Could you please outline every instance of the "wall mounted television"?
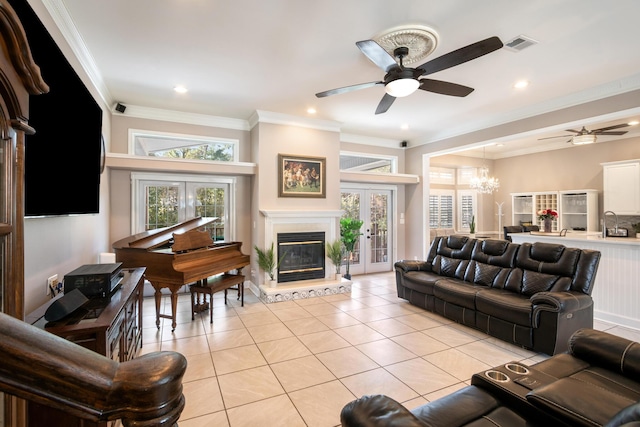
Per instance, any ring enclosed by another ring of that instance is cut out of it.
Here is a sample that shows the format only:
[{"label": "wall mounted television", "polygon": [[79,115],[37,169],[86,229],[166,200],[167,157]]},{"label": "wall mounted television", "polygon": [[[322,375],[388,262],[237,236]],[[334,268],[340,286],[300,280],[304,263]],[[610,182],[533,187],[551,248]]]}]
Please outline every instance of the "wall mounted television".
[{"label": "wall mounted television", "polygon": [[50,91],[46,94],[31,96],[29,100],[29,123],[37,132],[33,135],[27,135],[25,142],[25,217],[73,215],[99,213],[100,179],[104,150],[102,135],[102,110],[82,81],[78,76],[26,0],[9,0],[18,15],[25,29],[35,63],[40,67],[44,81],[49,85]]}]

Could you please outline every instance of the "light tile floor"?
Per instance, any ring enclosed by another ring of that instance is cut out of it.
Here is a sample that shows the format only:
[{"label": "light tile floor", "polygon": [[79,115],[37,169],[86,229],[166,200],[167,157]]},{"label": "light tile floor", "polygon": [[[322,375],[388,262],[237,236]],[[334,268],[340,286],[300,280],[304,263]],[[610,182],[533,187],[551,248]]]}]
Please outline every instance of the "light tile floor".
[{"label": "light tile floor", "polygon": [[[351,293],[269,304],[264,304],[250,292],[246,292],[244,308],[236,298],[232,291],[225,306],[223,292],[214,295],[214,322],[210,324],[208,311],[198,314],[192,322],[189,292],[181,293],[178,302],[177,329],[172,333],[169,319],[163,319],[159,330],[155,325],[155,309],[153,298],[145,298],[143,310],[143,353],[162,350],[178,351],[187,357],[188,367],[183,381],[186,405],[180,419],[180,427],[240,426],[327,427],[338,426],[340,409],[348,402],[364,394],[383,393],[412,408],[450,393],[469,384],[474,373],[511,361],[520,361],[529,365],[548,357],[506,343],[411,305],[397,297],[394,273],[354,276]],[[597,321],[595,327],[640,342],[640,332]],[[170,300],[164,297],[163,312],[170,313]]]}]

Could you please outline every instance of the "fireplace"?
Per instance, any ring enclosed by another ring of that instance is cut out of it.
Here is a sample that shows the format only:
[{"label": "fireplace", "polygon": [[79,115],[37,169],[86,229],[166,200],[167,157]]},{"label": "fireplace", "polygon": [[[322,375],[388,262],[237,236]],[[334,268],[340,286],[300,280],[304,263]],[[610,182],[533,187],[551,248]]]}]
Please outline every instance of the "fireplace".
[{"label": "fireplace", "polygon": [[317,279],[323,279],[325,276],[325,232],[294,232],[292,233],[277,233],[277,247],[278,261],[282,260],[278,269],[278,283]]}]

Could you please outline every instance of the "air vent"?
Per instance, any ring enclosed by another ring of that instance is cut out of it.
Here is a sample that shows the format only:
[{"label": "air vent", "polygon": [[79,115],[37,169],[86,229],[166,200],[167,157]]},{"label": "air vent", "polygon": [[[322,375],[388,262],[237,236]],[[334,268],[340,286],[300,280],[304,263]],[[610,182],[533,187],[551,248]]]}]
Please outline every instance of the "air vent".
[{"label": "air vent", "polygon": [[511,51],[518,52],[522,50],[538,43],[539,42],[535,40],[523,35],[519,35],[504,44],[504,47]]}]

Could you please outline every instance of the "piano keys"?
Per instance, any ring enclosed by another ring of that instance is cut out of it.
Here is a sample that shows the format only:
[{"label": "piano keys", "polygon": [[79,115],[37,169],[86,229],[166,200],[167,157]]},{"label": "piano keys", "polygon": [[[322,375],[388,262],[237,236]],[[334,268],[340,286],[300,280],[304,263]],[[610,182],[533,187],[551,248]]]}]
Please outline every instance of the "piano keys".
[{"label": "piano keys", "polygon": [[[161,318],[172,318],[172,332],[176,327],[177,293],[182,286],[199,281],[218,274],[235,270],[240,274],[243,267],[250,263],[250,257],[241,252],[242,242],[226,242],[214,243],[209,234],[201,229],[218,219],[197,217],[165,228],[151,230],[123,238],[112,245],[116,256],[116,262],[123,262],[123,268],[146,267],[145,278],[153,285],[156,310],[156,324],[159,329]],[[171,315],[160,314],[161,288],[168,288],[171,293]]]}]

